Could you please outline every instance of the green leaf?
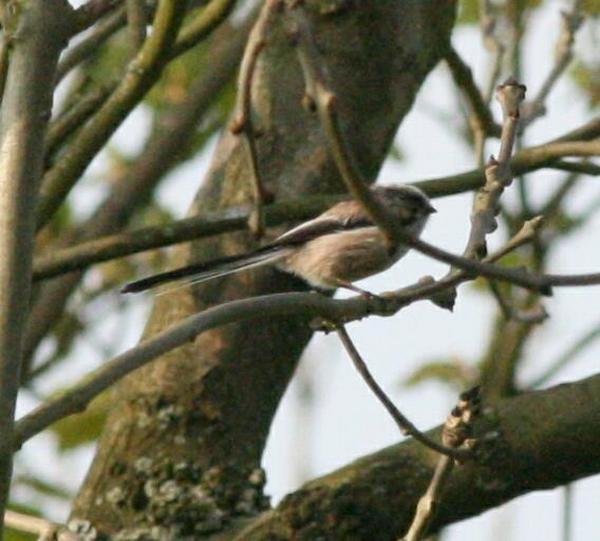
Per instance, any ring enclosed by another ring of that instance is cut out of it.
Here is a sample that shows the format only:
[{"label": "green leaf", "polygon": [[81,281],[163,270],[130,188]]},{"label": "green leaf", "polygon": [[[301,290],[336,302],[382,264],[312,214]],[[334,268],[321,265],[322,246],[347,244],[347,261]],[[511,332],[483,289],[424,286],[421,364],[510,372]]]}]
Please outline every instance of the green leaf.
[{"label": "green leaf", "polygon": [[590,65],[583,62],[578,62],[570,71],[571,76],[576,84],[583,92],[586,96],[591,107],[597,107],[600,103],[600,61],[595,65]]},{"label": "green leaf", "polygon": [[459,8],[457,20],[457,24],[470,25],[479,23],[479,0],[462,0],[459,4]]},{"label": "green leaf", "polygon": [[66,451],[97,440],[104,425],[112,400],[112,391],[106,391],[98,396],[90,403],[85,411],[79,414],[70,416],[63,419],[52,425],[51,429],[57,437],[60,451]]},{"label": "green leaf", "polygon": [[420,366],[402,382],[405,387],[414,387],[424,382],[431,381],[438,381],[446,384],[454,390],[462,390],[472,385],[477,378],[477,370],[469,364],[464,359],[457,357],[453,357],[431,361]]},{"label": "green leaf", "polygon": [[583,0],[583,11],[587,14],[592,16],[596,16],[600,15],[600,0]]}]

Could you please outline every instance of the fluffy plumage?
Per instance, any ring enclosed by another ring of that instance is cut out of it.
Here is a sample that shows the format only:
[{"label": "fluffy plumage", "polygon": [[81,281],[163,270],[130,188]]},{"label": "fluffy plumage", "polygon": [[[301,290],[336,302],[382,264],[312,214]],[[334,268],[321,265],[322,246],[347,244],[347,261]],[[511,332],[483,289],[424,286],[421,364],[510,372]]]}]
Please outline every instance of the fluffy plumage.
[{"label": "fluffy plumage", "polygon": [[[185,281],[196,283],[260,266],[271,264],[284,271],[297,275],[313,286],[325,289],[344,287],[357,291],[362,291],[351,283],[382,271],[388,268],[406,253],[407,247],[400,245],[392,255],[387,250],[384,237],[365,212],[358,202],[352,200],[338,203],[317,217],[293,228],[270,243],[250,253],[224,257],[204,263],[194,264],[158,274],[127,284],[121,292],[140,292],[168,282]],[[430,214],[435,211],[426,195],[415,187],[405,185],[373,187],[373,194],[406,229],[411,235],[419,236]]]}]

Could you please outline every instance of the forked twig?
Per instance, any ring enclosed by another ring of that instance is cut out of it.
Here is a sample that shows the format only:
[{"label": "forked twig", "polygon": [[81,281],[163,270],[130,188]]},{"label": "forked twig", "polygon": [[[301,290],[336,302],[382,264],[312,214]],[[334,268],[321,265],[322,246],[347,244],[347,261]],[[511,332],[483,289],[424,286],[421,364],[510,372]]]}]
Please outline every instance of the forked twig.
[{"label": "forked twig", "polygon": [[[401,541],[420,541],[424,538],[438,508],[446,484],[455,464],[453,460],[447,456],[442,456],[439,460],[428,488],[418,502],[413,521],[408,531]],[[461,394],[459,402],[448,417],[444,426],[442,434],[442,442],[450,448],[465,448],[470,450],[476,444],[472,437],[472,427],[473,421],[479,410],[480,404],[480,397],[479,388],[476,387]]]},{"label": "forked twig", "polygon": [[282,0],[267,0],[264,5],[249,38],[241,63],[238,84],[238,91],[234,117],[230,129],[233,134],[242,135],[250,159],[250,177],[253,194],[254,208],[248,219],[248,227],[255,237],[260,238],[265,232],[263,204],[272,198],[264,186],[258,163],[258,155],[256,145],[256,132],[252,117],[252,86],[256,65],[261,52],[266,44],[266,36],[271,25],[275,14],[281,10]]}]

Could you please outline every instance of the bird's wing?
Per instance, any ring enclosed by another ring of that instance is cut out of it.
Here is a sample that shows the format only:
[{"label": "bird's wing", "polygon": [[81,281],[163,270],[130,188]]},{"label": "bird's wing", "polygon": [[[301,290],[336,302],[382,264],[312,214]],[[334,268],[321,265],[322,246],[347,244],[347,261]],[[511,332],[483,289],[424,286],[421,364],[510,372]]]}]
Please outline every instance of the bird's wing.
[{"label": "bird's wing", "polygon": [[358,203],[354,201],[345,201],[339,203],[316,218],[301,224],[285,233],[273,241],[269,246],[291,246],[305,243],[318,237],[332,233],[365,227],[373,226],[373,222]]}]

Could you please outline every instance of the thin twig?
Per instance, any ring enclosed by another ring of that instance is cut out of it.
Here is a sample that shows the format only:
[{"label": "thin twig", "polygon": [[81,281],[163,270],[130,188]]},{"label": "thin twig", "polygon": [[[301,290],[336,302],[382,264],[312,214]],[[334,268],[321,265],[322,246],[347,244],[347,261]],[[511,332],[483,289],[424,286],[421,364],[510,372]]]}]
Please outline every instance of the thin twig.
[{"label": "thin twig", "polygon": [[[82,270],[94,264],[156,248],[168,246],[178,243],[244,229],[251,211],[247,209],[229,209],[223,212],[190,217],[173,222],[167,225],[151,226],[90,240],[34,259],[33,281],[46,279],[77,270]],[[299,200],[281,201],[265,207],[265,223],[270,227],[314,217],[342,199],[338,196],[316,196],[303,198]]]},{"label": "thin twig", "polygon": [[530,309],[526,310],[516,308],[508,302],[497,284],[494,280],[488,280],[488,284],[493,296],[496,300],[505,319],[517,321],[524,323],[541,323],[549,317],[547,312],[542,305],[537,305]]},{"label": "thin twig", "polygon": [[126,21],[126,16],[125,7],[120,7],[115,12],[107,15],[105,19],[97,23],[97,24],[83,40],[66,51],[59,63],[56,78],[56,84],[62,80],[71,70],[97,51],[99,46],[111,37],[114,33],[125,25]]},{"label": "thin twig", "polygon": [[253,194],[254,208],[248,219],[248,226],[253,235],[257,238],[261,238],[264,233],[264,223],[263,206],[268,197],[260,172],[256,144],[256,133],[252,116],[252,85],[257,61],[260,54],[266,44],[267,34],[276,13],[280,11],[282,4],[281,0],[267,0],[263,6],[258,19],[250,35],[241,64],[238,85],[238,92],[234,116],[230,129],[233,134],[242,135],[250,161],[250,182]]},{"label": "thin twig", "polygon": [[68,137],[84,124],[90,116],[94,114],[110,95],[110,89],[101,86],[94,88],[88,93],[76,101],[71,108],[67,110],[50,123],[46,134],[45,151],[46,160],[50,156],[55,153],[57,149],[65,143]]},{"label": "thin twig", "polygon": [[166,53],[173,42],[185,12],[185,5],[175,0],[160,0],[153,23],[153,30],[141,49],[129,65],[125,75],[117,87],[96,114],[80,131],[76,144],[66,149],[60,160],[44,175],[40,191],[37,220],[37,229],[41,228],[49,221],[96,154],[103,146],[121,122],[138,103],[159,76],[166,59]]},{"label": "thin twig", "polygon": [[555,169],[575,173],[587,175],[592,176],[600,176],[600,165],[591,162],[586,160],[575,162],[563,160],[558,160],[551,166]]},{"label": "thin twig", "polygon": [[[131,62],[123,79],[99,111],[82,129],[79,135],[76,147],[66,150],[60,161],[44,175],[38,214],[38,230],[46,224],[63,202],[91,160],[112,134],[116,128],[160,76],[161,68],[174,57],[173,51],[177,44],[174,39],[185,12],[185,4],[174,0],[160,0],[153,22],[153,30],[136,57]],[[177,47],[177,54],[181,54],[211,33],[231,9],[234,0],[212,0],[203,9],[198,17],[193,20],[193,31],[182,47]]]},{"label": "thin twig", "polygon": [[[228,210],[213,216],[196,217],[180,220],[166,226],[142,228],[138,230],[109,236],[58,251],[51,255],[38,258],[34,265],[34,280],[40,280],[76,270],[81,270],[93,264],[155,248],[168,246],[180,242],[243,229],[246,225],[249,214],[243,211]],[[314,199],[304,197],[302,201],[283,201],[265,207],[265,219],[268,226],[279,225],[284,222],[311,218],[342,199],[334,196]],[[432,198],[467,192],[481,185],[484,173],[480,170],[474,170],[469,172],[415,183]],[[511,168],[516,172],[528,171],[544,165],[556,148],[562,154],[563,149],[551,146],[549,152],[541,152],[545,145],[524,150],[511,161]]]},{"label": "thin twig", "polygon": [[169,58],[175,58],[188,50],[209,36],[218,25],[222,23],[231,12],[235,6],[236,0],[213,0],[202,7],[200,13],[192,18],[182,29],[179,34],[177,39],[171,48],[169,53]]},{"label": "thin twig", "polygon": [[366,212],[381,231],[388,245],[388,249],[392,252],[401,236],[402,228],[397,222],[375,198],[362,176],[353,154],[350,150],[339,121],[337,107],[337,98],[331,87],[326,67],[320,60],[320,55],[308,19],[300,2],[294,4],[290,12],[295,26],[292,33],[305,82],[305,100],[310,108],[316,108],[326,135],[329,149],[350,194],[362,205]]},{"label": "thin twig", "polygon": [[75,15],[76,25],[73,31],[73,35],[82,31],[90,27],[98,20],[122,4],[123,0],[90,0],[75,10]]},{"label": "thin twig", "polygon": [[0,537],[3,538],[2,526],[12,470],[12,440],[16,399],[19,385],[26,317],[29,308],[36,200],[39,180],[43,170],[44,137],[52,105],[52,84],[59,56],[71,33],[73,25],[73,10],[68,3],[57,0],[29,1],[26,7],[16,10],[15,33],[20,38],[13,43],[0,114],[0,177],[2,181],[0,192],[0,306]]},{"label": "thin twig", "polygon": [[[425,493],[419,500],[413,521],[407,533],[400,541],[421,541],[425,536],[439,506],[444,489],[454,467],[454,461],[447,456],[441,456],[437,464],[432,479]],[[472,448],[475,442],[471,437],[473,420],[479,411],[480,401],[479,388],[476,387],[466,392],[461,394],[459,402],[448,417],[443,429],[442,438],[444,445],[455,448]]]},{"label": "thin twig", "polygon": [[[157,121],[158,129],[153,131],[140,154],[128,169],[113,182],[110,194],[89,219],[75,229],[65,240],[65,244],[86,240],[116,232],[125,225],[139,207],[141,201],[148,201],[159,180],[179,161],[198,125],[215,99],[235,75],[249,33],[255,19],[256,11],[251,11],[235,29],[228,25],[219,32],[208,49],[211,58],[212,70],[200,70],[198,75],[190,84],[187,97],[183,101],[162,114]],[[26,359],[30,359],[40,342],[61,316],[68,298],[81,279],[82,273],[73,273],[45,285],[30,312],[25,342]]]},{"label": "thin twig", "polygon": [[573,509],[573,483],[567,483],[562,489],[562,507],[563,511],[562,524],[562,536],[561,541],[571,541],[572,537]]},{"label": "thin twig", "polygon": [[573,47],[575,40],[575,34],[580,27],[584,19],[582,9],[583,0],[574,0],[571,10],[561,12],[561,32],[555,50],[555,61],[552,68],[534,99],[523,104],[523,113],[521,121],[520,130],[523,130],[536,119],[545,114],[546,110],[545,102],[550,92],[571,61],[573,56]]},{"label": "thin twig", "polygon": [[496,123],[490,110],[473,78],[472,70],[463,60],[453,47],[449,47],[446,53],[445,58],[456,86],[461,89],[469,104],[472,118],[472,124],[486,135],[499,137],[501,132],[501,127]]},{"label": "thin twig", "polygon": [[492,98],[494,90],[500,75],[501,68],[505,47],[496,34],[497,18],[493,11],[493,8],[490,0],[479,0],[480,25],[483,39],[484,45],[492,55],[492,67],[488,77],[488,81],[483,94],[484,103],[489,104]]},{"label": "thin twig", "polygon": [[11,39],[7,31],[8,30],[4,30],[0,36],[0,103],[4,92],[4,86],[5,86],[8,67],[9,58],[10,40]]},{"label": "thin twig", "polygon": [[600,338],[600,323],[596,323],[574,343],[558,357],[554,361],[550,362],[548,366],[542,374],[526,385],[527,388],[535,389],[540,388],[572,361],[584,350]]},{"label": "thin twig", "polygon": [[367,385],[376,397],[382,404],[394,420],[403,435],[410,436],[421,443],[426,447],[453,459],[464,458],[469,454],[436,442],[423,433],[406,417],[402,413],[375,380],[347,332],[344,325],[338,325],[336,331],[354,366]]},{"label": "thin twig", "polygon": [[10,510],[6,510],[4,516],[5,525],[12,529],[37,535],[39,541],[80,541],[80,537],[75,533],[68,530],[65,526],[42,518],[29,515]]}]

